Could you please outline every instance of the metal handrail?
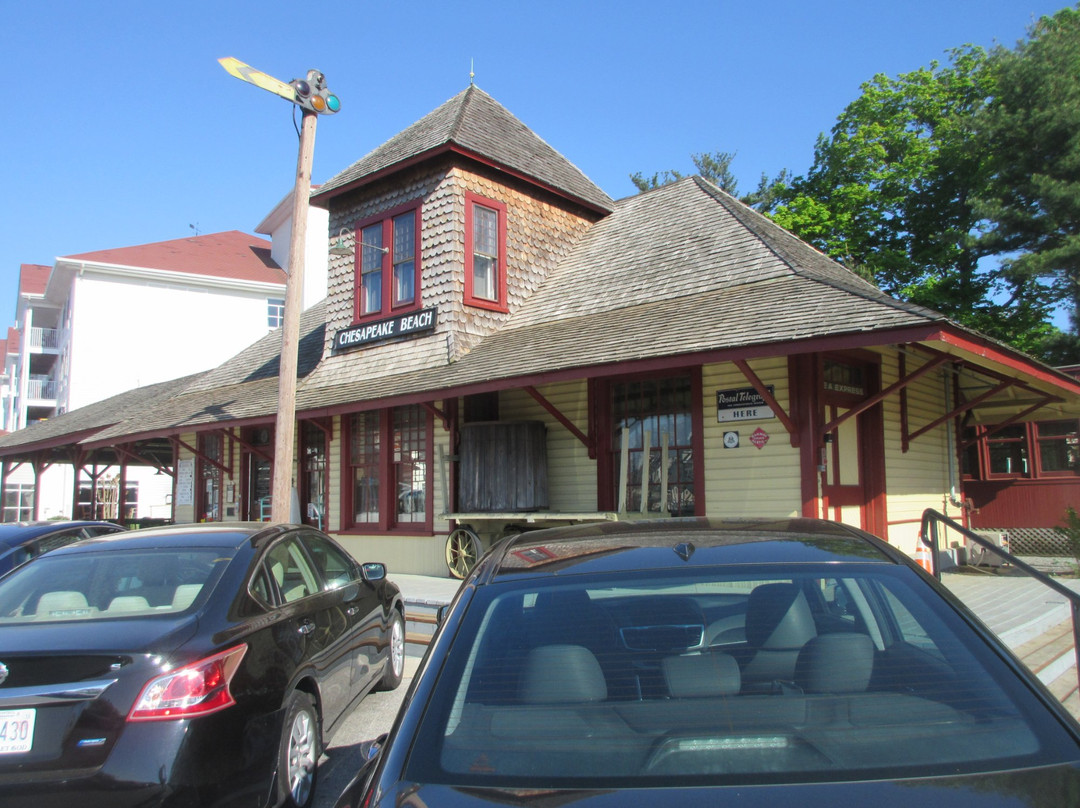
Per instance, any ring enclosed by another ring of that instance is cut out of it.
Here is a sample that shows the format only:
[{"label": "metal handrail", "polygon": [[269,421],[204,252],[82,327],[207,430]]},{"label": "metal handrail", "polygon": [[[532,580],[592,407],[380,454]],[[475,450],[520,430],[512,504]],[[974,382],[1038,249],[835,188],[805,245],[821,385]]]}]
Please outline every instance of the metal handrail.
[{"label": "metal handrail", "polygon": [[1066,598],[1071,608],[1074,650],[1076,664],[1078,685],[1080,685],[1080,594],[1064,586],[1047,575],[952,519],[933,509],[926,509],[923,513],[920,527],[919,540],[930,548],[934,576],[940,581],[939,548],[938,524],[943,524],[986,550],[990,551],[1052,590]]}]

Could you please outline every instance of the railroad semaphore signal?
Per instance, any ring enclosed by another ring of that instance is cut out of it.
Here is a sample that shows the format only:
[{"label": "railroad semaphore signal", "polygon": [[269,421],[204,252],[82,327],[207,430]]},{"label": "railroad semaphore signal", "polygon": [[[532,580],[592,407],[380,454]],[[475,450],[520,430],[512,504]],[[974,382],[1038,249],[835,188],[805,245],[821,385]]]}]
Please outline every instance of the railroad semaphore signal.
[{"label": "railroad semaphore signal", "polygon": [[341,100],[327,89],[324,75],[318,70],[309,70],[305,79],[295,79],[287,84],[232,57],[224,57],[218,61],[229,74],[277,95],[299,106],[303,112],[295,186],[293,196],[292,223],[279,366],[279,384],[274,457],[271,496],[271,519],[276,522],[302,521],[300,514],[292,514],[295,419],[295,394],[298,359],[299,321],[302,302],[306,234],[316,122],[319,115],[334,114],[340,110]]}]

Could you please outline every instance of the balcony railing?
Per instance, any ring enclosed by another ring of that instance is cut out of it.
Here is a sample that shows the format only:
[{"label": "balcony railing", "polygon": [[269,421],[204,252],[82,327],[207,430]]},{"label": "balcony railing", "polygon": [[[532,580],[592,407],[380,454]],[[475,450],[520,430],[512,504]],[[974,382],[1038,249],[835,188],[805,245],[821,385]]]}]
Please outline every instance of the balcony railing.
[{"label": "balcony railing", "polygon": [[57,393],[57,381],[47,376],[30,376],[27,380],[27,398],[33,400],[55,400]]},{"label": "balcony railing", "polygon": [[32,351],[43,351],[47,350],[54,351],[59,350],[60,344],[60,331],[57,329],[31,327],[29,344]]}]

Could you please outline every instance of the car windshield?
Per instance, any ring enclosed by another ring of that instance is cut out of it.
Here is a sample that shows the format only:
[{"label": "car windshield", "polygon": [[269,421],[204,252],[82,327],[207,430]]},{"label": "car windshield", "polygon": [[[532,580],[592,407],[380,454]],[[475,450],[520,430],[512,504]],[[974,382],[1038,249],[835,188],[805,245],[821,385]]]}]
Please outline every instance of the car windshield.
[{"label": "car windshield", "polygon": [[407,770],[408,780],[466,786],[595,788],[820,781],[989,771],[1077,759],[1077,743],[985,640],[911,570],[879,564],[853,564],[842,567],[798,565],[797,571],[743,567],[632,574],[576,575],[479,586],[432,693]]},{"label": "car windshield", "polygon": [[149,549],[129,550],[118,547],[110,547],[99,552],[42,556],[0,580],[0,625],[7,623],[111,619],[138,616],[169,615],[185,611],[205,599],[201,594],[209,592],[231,558],[231,552],[217,548]]}]

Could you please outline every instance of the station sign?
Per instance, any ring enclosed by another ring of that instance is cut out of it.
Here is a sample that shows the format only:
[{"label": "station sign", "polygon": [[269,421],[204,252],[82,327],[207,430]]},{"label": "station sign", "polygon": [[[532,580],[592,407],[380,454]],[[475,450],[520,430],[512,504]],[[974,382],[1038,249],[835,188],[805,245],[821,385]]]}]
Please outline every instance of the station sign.
[{"label": "station sign", "polygon": [[[721,423],[740,421],[772,419],[774,415],[772,409],[768,406],[760,393],[753,387],[717,390],[717,421]],[[767,385],[770,396],[774,396],[774,385]]]},{"label": "station sign", "polygon": [[436,324],[436,307],[426,309],[376,321],[359,324],[336,332],[332,349],[335,354],[355,349],[376,342],[433,331]]}]

